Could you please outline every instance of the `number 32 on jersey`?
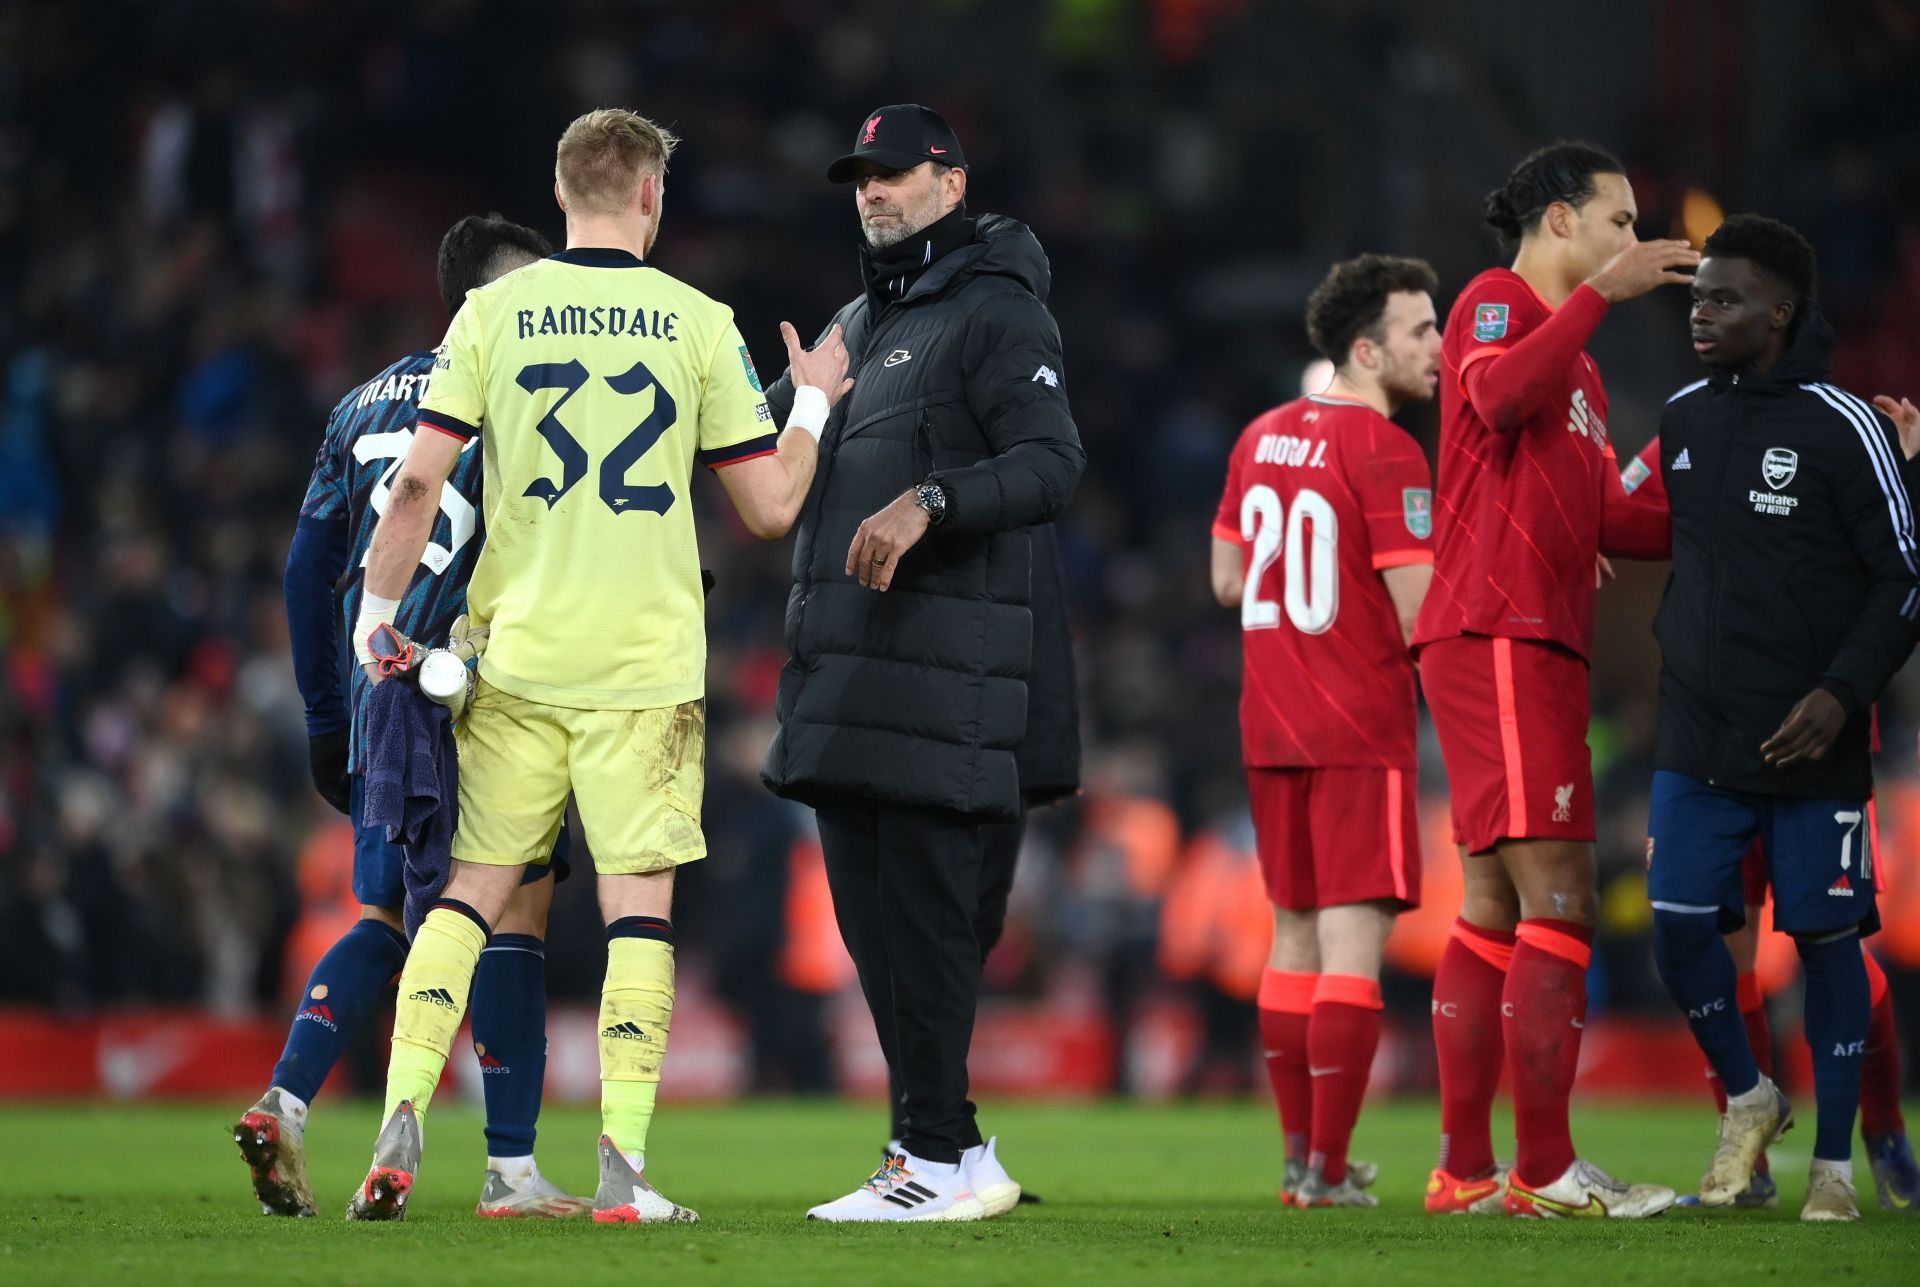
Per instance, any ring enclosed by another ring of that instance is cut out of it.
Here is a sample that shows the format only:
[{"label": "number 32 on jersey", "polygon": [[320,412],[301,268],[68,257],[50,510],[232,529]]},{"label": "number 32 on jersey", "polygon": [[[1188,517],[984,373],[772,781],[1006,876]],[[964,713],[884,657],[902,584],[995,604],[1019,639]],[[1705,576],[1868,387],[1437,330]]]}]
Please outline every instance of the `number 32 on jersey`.
[{"label": "number 32 on jersey", "polygon": [[[1242,627],[1247,631],[1276,628],[1280,623],[1282,603],[1291,626],[1304,634],[1319,635],[1331,628],[1338,614],[1338,519],[1330,503],[1317,491],[1304,487],[1295,494],[1290,513],[1276,490],[1259,484],[1246,491],[1240,511],[1241,536],[1253,549],[1242,595]],[[1281,584],[1276,602],[1266,577],[1280,563]]]}]

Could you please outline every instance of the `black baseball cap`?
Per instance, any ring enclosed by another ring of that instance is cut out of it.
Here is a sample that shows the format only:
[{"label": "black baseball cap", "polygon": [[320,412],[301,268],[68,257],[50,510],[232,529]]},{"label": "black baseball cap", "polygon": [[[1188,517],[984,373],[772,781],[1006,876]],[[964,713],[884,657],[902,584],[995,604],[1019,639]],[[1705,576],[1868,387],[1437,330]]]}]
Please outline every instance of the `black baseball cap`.
[{"label": "black baseball cap", "polygon": [[863,119],[856,136],[854,151],[833,161],[826,174],[831,183],[851,182],[857,162],[866,161],[894,170],[910,169],[931,159],[963,170],[967,166],[959,141],[947,122],[934,110],[918,104],[898,104],[880,107]]}]

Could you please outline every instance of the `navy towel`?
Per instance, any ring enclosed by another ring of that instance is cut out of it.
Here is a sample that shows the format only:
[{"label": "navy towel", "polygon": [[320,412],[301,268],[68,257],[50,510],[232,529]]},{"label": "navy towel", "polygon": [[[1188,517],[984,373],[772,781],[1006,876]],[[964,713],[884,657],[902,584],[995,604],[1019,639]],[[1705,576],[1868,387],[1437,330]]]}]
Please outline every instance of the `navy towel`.
[{"label": "navy towel", "polygon": [[391,680],[375,685],[368,696],[363,760],[365,783],[363,825],[387,827],[388,840],[402,844],[406,851],[404,923],[409,940],[415,935],[426,914],[444,890],[450,875],[451,845],[458,819],[458,759],[450,712],[421,694],[413,684]]}]

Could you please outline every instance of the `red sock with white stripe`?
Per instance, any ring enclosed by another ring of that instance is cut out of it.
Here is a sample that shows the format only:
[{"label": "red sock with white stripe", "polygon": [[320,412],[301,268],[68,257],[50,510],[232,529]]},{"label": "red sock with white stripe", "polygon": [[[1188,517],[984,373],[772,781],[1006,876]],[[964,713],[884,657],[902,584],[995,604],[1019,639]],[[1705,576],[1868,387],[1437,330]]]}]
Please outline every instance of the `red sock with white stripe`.
[{"label": "red sock with white stripe", "polygon": [[1570,921],[1542,918],[1522,921],[1503,997],[1504,1030],[1512,1076],[1517,1142],[1515,1173],[1527,1184],[1545,1186],[1560,1178],[1576,1159],[1568,1119],[1569,1100],[1575,1079],[1587,1006],[1586,976],[1591,957],[1592,928]]},{"label": "red sock with white stripe", "polygon": [[1263,975],[1257,1000],[1266,1067],[1281,1123],[1287,1160],[1305,1161],[1312,1121],[1313,1089],[1309,1071],[1309,1024],[1318,975],[1267,969]]},{"label": "red sock with white stripe", "polygon": [[1378,981],[1354,975],[1321,974],[1316,988],[1308,1033],[1309,1071],[1312,1089],[1312,1121],[1308,1161],[1330,1185],[1338,1186],[1347,1177],[1347,1156],[1351,1137],[1366,1091],[1370,1071],[1380,1037],[1382,1000]]},{"label": "red sock with white stripe", "polygon": [[1491,1172],[1496,1165],[1491,1139],[1490,1115],[1503,1068],[1505,1047],[1500,1004],[1515,946],[1514,934],[1456,921],[1437,970],[1433,988],[1432,1023],[1442,1095],[1442,1130],[1438,1167],[1459,1179],[1473,1179]]}]

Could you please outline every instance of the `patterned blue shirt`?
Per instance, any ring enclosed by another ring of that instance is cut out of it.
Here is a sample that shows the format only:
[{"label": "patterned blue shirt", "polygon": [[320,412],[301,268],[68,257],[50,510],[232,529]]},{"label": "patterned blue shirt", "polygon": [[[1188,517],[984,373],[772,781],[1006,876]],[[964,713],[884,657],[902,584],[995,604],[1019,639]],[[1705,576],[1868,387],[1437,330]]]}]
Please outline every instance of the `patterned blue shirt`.
[{"label": "patterned blue shirt", "polygon": [[[392,483],[412,441],[419,401],[431,377],[436,352],[419,352],[402,359],[344,397],[331,414],[301,511],[300,527],[333,536],[346,524],[347,578],[342,610],[343,624],[349,633],[358,615],[367,551]],[[481,455],[477,439],[466,444],[441,494],[439,511],[428,546],[400,604],[394,625],[403,633],[422,644],[443,644],[453,622],[465,609],[467,587],[483,541]],[[369,686],[359,666],[349,665],[347,675],[353,766],[357,772],[364,731],[363,699]],[[316,695],[303,693],[312,709]]]}]

